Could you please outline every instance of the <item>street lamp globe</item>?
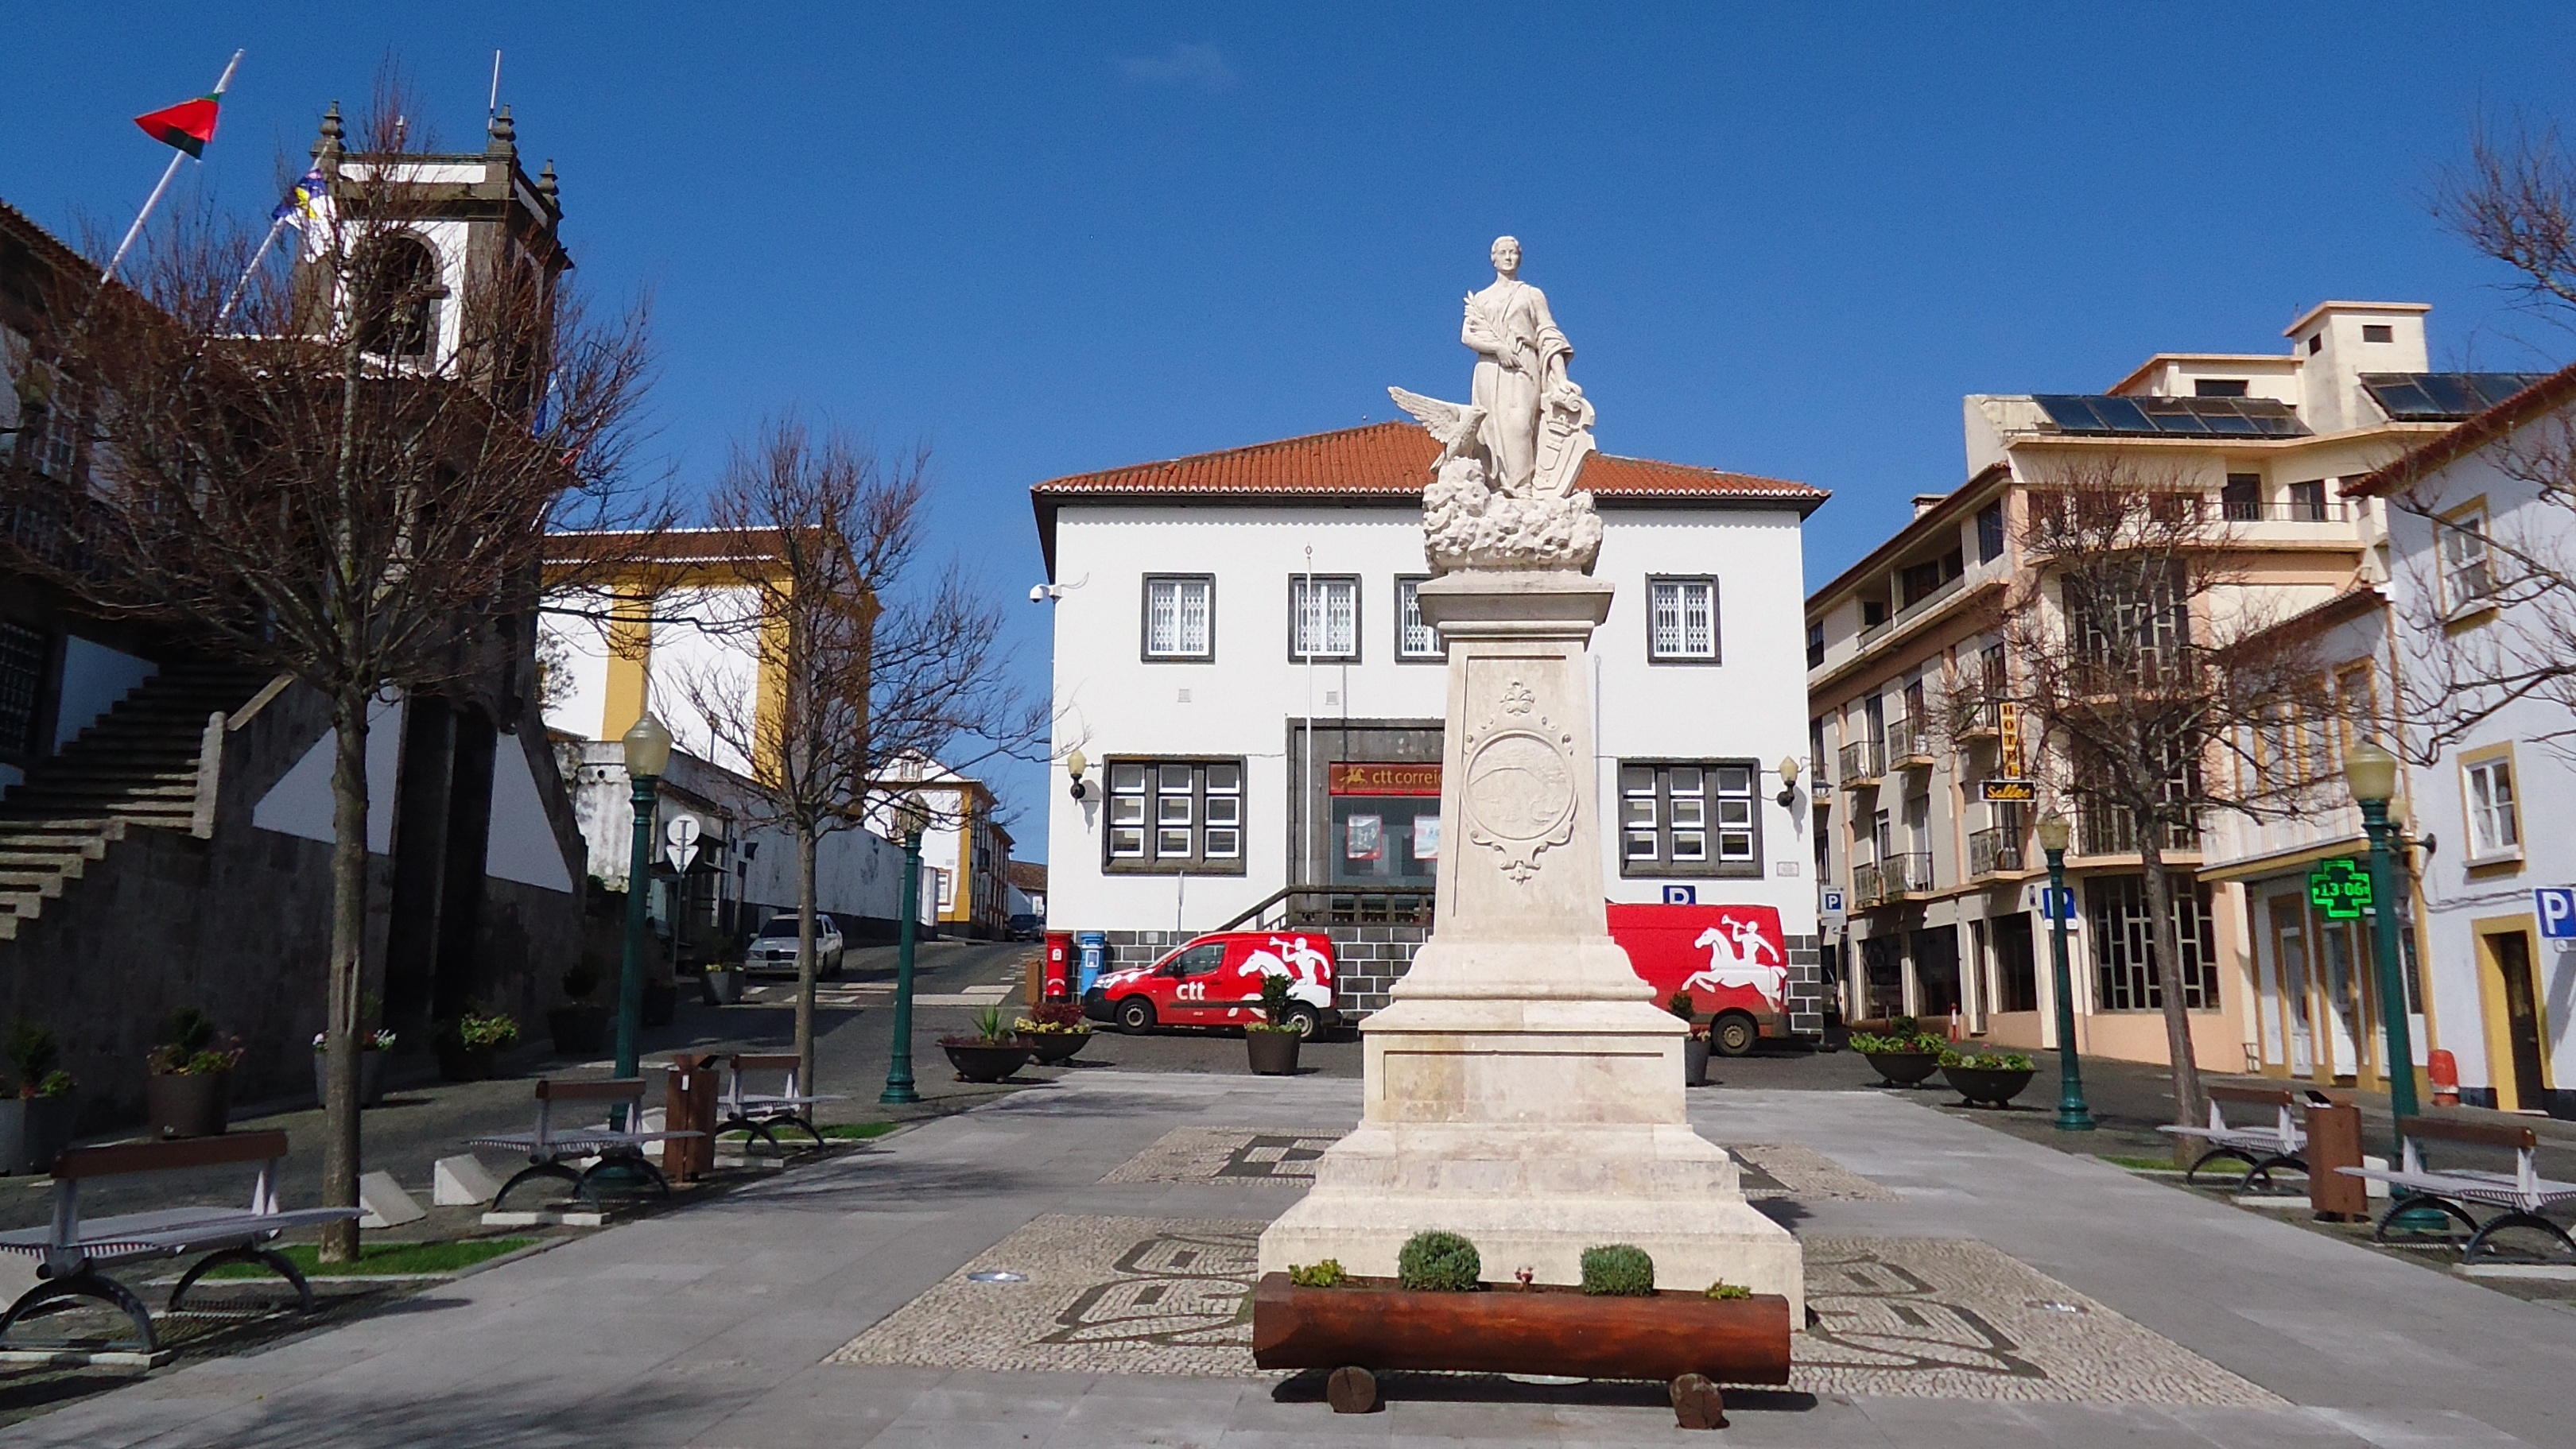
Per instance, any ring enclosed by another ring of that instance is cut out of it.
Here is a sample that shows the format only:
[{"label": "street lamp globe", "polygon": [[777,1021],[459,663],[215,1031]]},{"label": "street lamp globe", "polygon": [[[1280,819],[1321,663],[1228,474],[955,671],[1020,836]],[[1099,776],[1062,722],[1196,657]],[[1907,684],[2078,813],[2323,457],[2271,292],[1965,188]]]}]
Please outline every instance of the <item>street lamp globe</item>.
[{"label": "street lamp globe", "polygon": [[2051,811],[2040,816],[2035,825],[2035,833],[2042,849],[2047,852],[2062,853],[2067,849],[2071,839],[2072,826],[2068,817],[2056,811]]},{"label": "street lamp globe", "polygon": [[2355,741],[2345,753],[2345,775],[2355,801],[2365,800],[2385,802],[2394,797],[2399,762],[2395,756],[2368,738]]},{"label": "street lamp globe", "polygon": [[626,767],[630,776],[658,778],[666,772],[673,743],[673,736],[649,711],[641,716],[621,739]]}]

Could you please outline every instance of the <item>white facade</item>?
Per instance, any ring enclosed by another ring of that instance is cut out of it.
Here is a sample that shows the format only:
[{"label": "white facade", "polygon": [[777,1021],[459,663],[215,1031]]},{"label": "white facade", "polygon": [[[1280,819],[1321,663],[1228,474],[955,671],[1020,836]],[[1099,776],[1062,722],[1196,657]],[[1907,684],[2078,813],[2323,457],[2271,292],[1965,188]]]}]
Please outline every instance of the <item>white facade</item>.
[{"label": "white facade", "polygon": [[[1286,500],[1063,501],[1054,520],[1054,768],[1050,776],[1048,927],[1052,930],[1202,930],[1217,926],[1291,883],[1324,882],[1330,862],[1297,858],[1349,840],[1309,831],[1313,844],[1292,841],[1291,803],[1327,789],[1296,756],[1300,729],[1378,724],[1436,731],[1446,704],[1446,664],[1397,657],[1399,581],[1427,576],[1418,497],[1398,495],[1345,506]],[[1622,760],[1740,762],[1751,766],[1759,851],[1740,876],[1623,875],[1618,830],[1604,829],[1604,875],[1614,901],[1660,902],[1668,886],[1690,886],[1700,904],[1770,904],[1792,940],[1816,933],[1808,838],[1800,503],[1615,504],[1602,501],[1606,537],[1594,575],[1617,588],[1610,616],[1590,645],[1601,799],[1615,811]],[[1110,766],[1124,759],[1240,760],[1244,770],[1239,868],[1227,873],[1122,873],[1109,863],[1106,838]],[[1649,662],[1646,599],[1649,575],[1714,580],[1717,608],[1715,662]],[[1144,658],[1147,575],[1207,575],[1213,582],[1212,658],[1200,663]],[[1357,579],[1356,660],[1306,663],[1291,656],[1291,592],[1308,575]],[[1086,799],[1072,800],[1063,763],[1077,749],[1087,757]],[[1799,762],[1799,787],[1784,807],[1777,764],[1785,755]]]}]

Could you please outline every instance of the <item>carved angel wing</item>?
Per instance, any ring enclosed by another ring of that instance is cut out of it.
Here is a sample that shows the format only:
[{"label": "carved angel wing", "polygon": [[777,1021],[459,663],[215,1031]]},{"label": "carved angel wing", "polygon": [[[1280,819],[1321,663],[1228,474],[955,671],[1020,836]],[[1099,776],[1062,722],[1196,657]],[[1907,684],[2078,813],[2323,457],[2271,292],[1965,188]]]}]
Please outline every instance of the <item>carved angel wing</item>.
[{"label": "carved angel wing", "polygon": [[1455,404],[1390,386],[1388,390],[1394,401],[1421,424],[1434,438],[1443,444],[1443,452],[1434,464],[1434,468],[1471,450],[1485,410],[1476,404]]}]

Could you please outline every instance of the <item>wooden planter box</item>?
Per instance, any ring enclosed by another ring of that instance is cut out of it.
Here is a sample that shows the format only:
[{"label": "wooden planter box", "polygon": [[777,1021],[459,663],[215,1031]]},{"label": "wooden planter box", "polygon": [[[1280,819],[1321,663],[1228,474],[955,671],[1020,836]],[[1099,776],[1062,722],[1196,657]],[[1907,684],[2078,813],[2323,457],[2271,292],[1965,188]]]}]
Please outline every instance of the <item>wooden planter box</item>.
[{"label": "wooden planter box", "polygon": [[1358,1279],[1331,1289],[1295,1288],[1283,1272],[1262,1276],[1254,1294],[1253,1333],[1256,1362],[1262,1369],[1336,1369],[1331,1394],[1337,1412],[1364,1412],[1375,1403],[1370,1371],[1404,1369],[1668,1381],[1684,1427],[1722,1427],[1716,1384],[1786,1384],[1789,1376],[1791,1326],[1788,1301],[1777,1294],[1721,1301],[1690,1292],[1664,1291],[1649,1297],[1591,1296],[1573,1288],[1495,1289],[1469,1293],[1409,1292],[1383,1280]]}]

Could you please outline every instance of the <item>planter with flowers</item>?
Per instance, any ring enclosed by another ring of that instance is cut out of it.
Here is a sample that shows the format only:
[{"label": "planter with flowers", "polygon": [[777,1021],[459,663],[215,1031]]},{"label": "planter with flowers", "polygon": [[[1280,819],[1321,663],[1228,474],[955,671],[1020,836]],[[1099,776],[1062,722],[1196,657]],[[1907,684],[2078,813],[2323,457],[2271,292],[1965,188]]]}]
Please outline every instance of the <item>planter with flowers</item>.
[{"label": "planter with flowers", "polygon": [[555,1051],[561,1055],[593,1056],[607,1048],[611,1021],[610,1009],[592,999],[603,981],[603,973],[594,958],[586,954],[561,975],[560,981],[567,1003],[548,1010],[547,1019]]},{"label": "planter with flowers", "polygon": [[181,1007],[164,1027],[163,1040],[147,1054],[147,1110],[150,1134],[157,1139],[222,1135],[227,1127],[230,1077],[245,1053],[238,1039],[219,1032],[212,1018],[200,1008]]},{"label": "planter with flowers", "polygon": [[1049,1001],[1033,1007],[1030,1014],[1014,1023],[1022,1042],[1032,1049],[1037,1064],[1044,1066],[1060,1065],[1079,1054],[1091,1038],[1092,1032],[1079,1004],[1071,1001]]},{"label": "planter with flowers", "polygon": [[56,1156],[71,1142],[77,1109],[74,1078],[59,1066],[60,1046],[51,1031],[23,1019],[12,1027],[6,1046],[12,1074],[12,1090],[0,1098],[0,1173],[47,1172]]},{"label": "planter with flowers", "polygon": [[1283,973],[1266,973],[1262,982],[1261,1005],[1265,1020],[1244,1027],[1250,1069],[1254,1074],[1294,1076],[1304,1035],[1292,1013],[1296,1006],[1289,994],[1291,980]]},{"label": "planter with flowers", "polygon": [[1940,1055],[1941,1070],[1946,1080],[1970,1104],[1985,1103],[2002,1108],[2027,1087],[2035,1072],[2030,1057],[2017,1052],[1968,1054],[1949,1049]]},{"label": "planter with flowers", "polygon": [[[388,1029],[380,1028],[359,1034],[359,1104],[363,1109],[381,1106],[384,1094],[385,1064],[396,1043],[396,1034]],[[317,1033],[312,1040],[316,1100],[327,1103],[329,1074],[328,1033]]]},{"label": "planter with flowers", "polygon": [[1685,1086],[1706,1085],[1706,1073],[1711,1054],[1708,1028],[1695,1021],[1695,999],[1687,992],[1675,991],[1667,1001],[1666,1009],[1689,1026],[1689,1035],[1685,1043]]},{"label": "planter with flowers", "polygon": [[464,1013],[441,1029],[433,1042],[443,1078],[459,1082],[485,1080],[494,1076],[498,1054],[519,1041],[520,1029],[514,1018],[502,1013],[485,1013],[470,1004]]},{"label": "planter with flowers", "polygon": [[961,1081],[994,1084],[1006,1080],[1036,1055],[1033,1048],[1004,1020],[998,1007],[988,1007],[977,1014],[975,1035],[943,1037],[938,1040]]},{"label": "planter with flowers", "polygon": [[1864,1057],[1882,1078],[1881,1086],[1905,1087],[1920,1084],[1940,1068],[1942,1053],[1948,1049],[1947,1041],[1931,1033],[1920,1030],[1914,1018],[1901,1016],[1891,1019],[1887,1035],[1854,1032],[1849,1039],[1850,1048]]}]

